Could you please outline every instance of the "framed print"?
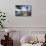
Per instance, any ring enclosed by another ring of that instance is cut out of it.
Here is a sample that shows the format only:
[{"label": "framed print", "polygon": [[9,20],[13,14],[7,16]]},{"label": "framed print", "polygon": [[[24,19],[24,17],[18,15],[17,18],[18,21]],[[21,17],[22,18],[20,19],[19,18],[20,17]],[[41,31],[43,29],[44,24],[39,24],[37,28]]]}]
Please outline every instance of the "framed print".
[{"label": "framed print", "polygon": [[16,6],[15,15],[16,16],[32,16],[32,5],[16,5],[15,8]]}]

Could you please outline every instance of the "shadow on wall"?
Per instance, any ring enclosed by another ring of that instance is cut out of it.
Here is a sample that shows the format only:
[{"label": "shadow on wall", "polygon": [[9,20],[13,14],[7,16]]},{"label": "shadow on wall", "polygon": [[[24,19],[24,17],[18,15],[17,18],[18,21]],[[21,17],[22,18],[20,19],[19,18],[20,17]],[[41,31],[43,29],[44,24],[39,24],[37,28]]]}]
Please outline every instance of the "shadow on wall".
[{"label": "shadow on wall", "polygon": [[13,46],[21,46],[21,45],[20,41],[14,40],[13,41]]}]

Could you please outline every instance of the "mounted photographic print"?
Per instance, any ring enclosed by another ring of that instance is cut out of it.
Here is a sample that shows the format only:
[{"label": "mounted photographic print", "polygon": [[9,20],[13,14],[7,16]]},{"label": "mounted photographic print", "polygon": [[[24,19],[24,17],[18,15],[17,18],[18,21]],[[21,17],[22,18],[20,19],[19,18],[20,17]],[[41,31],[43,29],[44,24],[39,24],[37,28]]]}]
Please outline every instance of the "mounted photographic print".
[{"label": "mounted photographic print", "polygon": [[32,5],[16,5],[15,8],[16,6],[15,15],[16,16],[32,16]]}]

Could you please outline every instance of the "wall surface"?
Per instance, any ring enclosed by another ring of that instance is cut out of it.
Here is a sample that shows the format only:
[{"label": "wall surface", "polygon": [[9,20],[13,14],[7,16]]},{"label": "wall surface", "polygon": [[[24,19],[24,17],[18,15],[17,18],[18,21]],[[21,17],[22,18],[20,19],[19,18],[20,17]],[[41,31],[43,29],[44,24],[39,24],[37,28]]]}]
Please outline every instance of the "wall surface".
[{"label": "wall surface", "polygon": [[[5,23],[5,26],[9,28],[7,29],[10,29],[10,31],[20,31],[20,37],[23,36],[23,35],[29,33],[27,34],[31,34],[31,31],[38,31],[39,32],[40,31],[45,31],[44,33],[46,33],[46,5],[46,0],[0,0],[0,10],[3,10],[1,11],[6,12],[7,19]],[[20,4],[24,5],[22,4],[28,5],[32,4],[32,17],[16,17],[15,14],[15,5],[18,5],[16,4],[22,5]],[[14,33],[13,36],[15,34],[15,39],[14,36],[13,37],[14,40],[18,39],[16,40],[18,40],[19,34],[15,33],[17,34]],[[16,43],[17,46],[20,45],[19,43]],[[15,44],[15,40],[14,42],[14,44]],[[0,32],[0,34],[1,34],[1,33]],[[11,36],[12,36],[12,35],[11,34]],[[2,36],[1,35],[1,37],[2,37]],[[19,41],[17,41],[17,42],[18,42]],[[18,44],[19,45],[17,45],[17,44]],[[36,33],[37,33],[37,32],[36,32]],[[14,45],[14,46],[15,46],[15,45]]]},{"label": "wall surface", "polygon": [[[46,27],[46,0],[0,0],[0,10],[5,11],[7,16],[7,23],[4,25],[7,27]],[[32,4],[32,17],[16,17],[15,14],[15,5],[18,5],[16,4],[22,5],[20,4],[24,5],[22,4],[28,5]]]},{"label": "wall surface", "polygon": [[[9,11],[9,17],[8,15],[9,22],[7,26],[12,27],[46,27],[46,2],[45,4],[46,0],[34,0],[36,1],[32,0],[32,2],[31,1],[31,0],[28,1],[24,0],[26,1],[20,0],[22,1],[18,0],[14,1],[16,0],[10,0],[9,3],[10,6],[8,7],[10,8]],[[16,17],[15,15],[15,11],[14,13],[15,9],[15,5],[18,4],[27,4],[25,5],[30,4],[32,3],[32,12],[32,17]]]}]

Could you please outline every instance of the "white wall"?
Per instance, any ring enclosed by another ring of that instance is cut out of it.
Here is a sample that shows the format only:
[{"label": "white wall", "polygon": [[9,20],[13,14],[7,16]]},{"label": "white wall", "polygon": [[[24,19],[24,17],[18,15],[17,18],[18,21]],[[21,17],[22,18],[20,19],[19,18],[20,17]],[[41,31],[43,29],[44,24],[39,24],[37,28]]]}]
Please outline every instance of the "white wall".
[{"label": "white wall", "polygon": [[[46,0],[31,0],[33,1],[29,0],[0,0],[0,9],[4,9],[2,10],[5,11],[7,16],[7,21],[6,25],[5,23],[6,27],[28,27],[29,30],[31,29],[29,28],[29,27],[46,27],[46,4]],[[26,4],[32,4],[32,17],[16,17],[15,14],[15,5],[17,5],[18,3],[19,5],[22,4],[22,5],[24,4],[28,5]],[[41,28],[38,28],[37,31],[38,29],[41,30],[43,29],[46,30],[46,28],[45,29],[43,28],[39,29]],[[26,28],[25,28],[26,30],[28,29]],[[21,29],[22,29],[23,28],[21,28]],[[34,28],[31,28],[32,29]],[[36,30],[36,29],[35,29],[35,30]]]},{"label": "white wall", "polygon": [[[20,36],[26,34],[29,32],[30,33],[31,31],[46,31],[46,0],[32,0],[32,2],[31,2],[31,0],[28,1],[28,0],[0,0],[0,8],[1,10],[6,12],[6,15],[7,15],[7,23],[5,23],[6,24],[5,26],[8,27],[8,29],[11,29],[13,31],[14,30],[14,31],[20,31]],[[16,4],[26,4],[27,5],[27,4],[31,4],[32,3],[32,17],[17,17],[15,16],[15,6]],[[16,34],[17,37],[18,38],[18,35]],[[11,28],[12,26],[13,28]],[[24,33],[23,31],[25,31]],[[10,27],[10,28],[9,27]],[[45,32],[46,33],[46,32]]]},{"label": "white wall", "polygon": [[[8,15],[9,13],[8,18],[7,28],[8,27],[23,27],[27,26],[27,27],[31,26],[31,23],[32,19],[31,21],[32,17],[16,17],[15,14],[15,5],[22,5],[20,4],[24,5],[22,4],[29,5],[33,3],[29,0],[30,1],[23,0],[25,1],[21,0],[11,0],[7,3],[9,3],[9,8]],[[30,2],[31,2],[31,3],[30,4]]]},{"label": "white wall", "polygon": [[35,26],[46,27],[46,2],[45,4],[46,0],[33,0],[33,8],[32,6],[33,10],[32,21],[32,26]]},{"label": "white wall", "polygon": [[[0,7],[1,5],[0,9],[3,8],[6,12],[7,14],[8,21],[6,25],[8,27],[46,27],[46,0],[32,0],[32,3],[31,0],[0,0]],[[29,4],[32,4],[32,17],[16,17],[15,14],[15,5],[17,5],[18,3],[19,5],[22,4],[27,4],[25,5]],[[5,9],[6,9],[7,10],[5,10]]]}]

